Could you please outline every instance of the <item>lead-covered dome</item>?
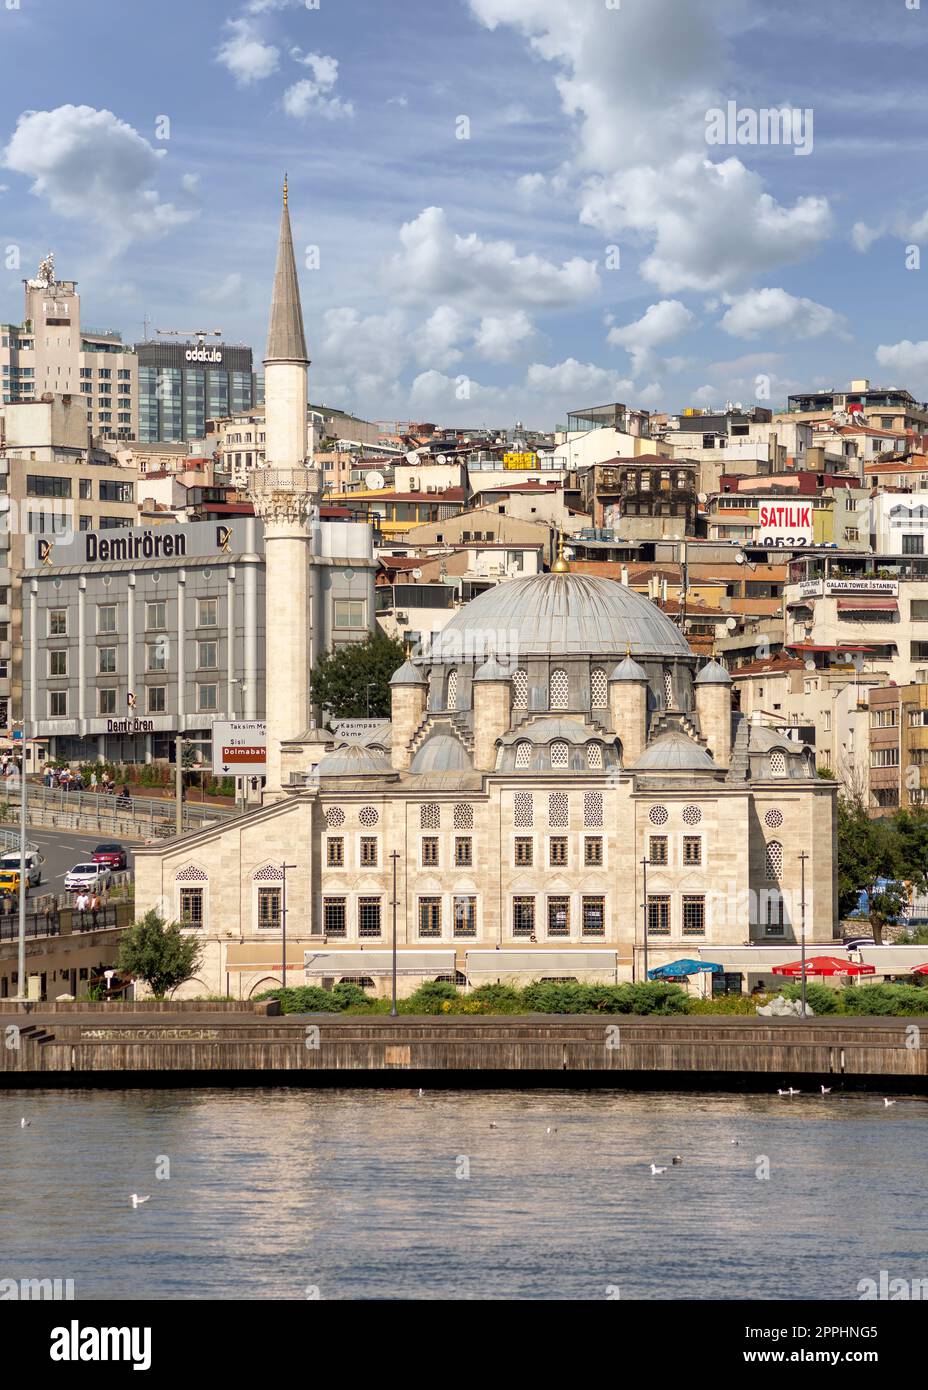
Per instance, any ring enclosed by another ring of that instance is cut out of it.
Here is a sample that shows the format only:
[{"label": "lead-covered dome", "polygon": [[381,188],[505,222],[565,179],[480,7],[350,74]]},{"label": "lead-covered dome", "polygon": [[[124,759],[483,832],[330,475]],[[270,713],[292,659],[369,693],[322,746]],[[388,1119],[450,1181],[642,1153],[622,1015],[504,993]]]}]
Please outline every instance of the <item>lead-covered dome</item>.
[{"label": "lead-covered dome", "polygon": [[571,572],[541,574],[507,581],[484,592],[462,608],[435,639],[432,658],[441,662],[443,654],[469,650],[468,633],[491,647],[495,636],[520,659],[566,655],[614,657],[630,652],[635,655],[692,657],[689,647],[676,625],[650,600],[616,581],[597,576]]}]

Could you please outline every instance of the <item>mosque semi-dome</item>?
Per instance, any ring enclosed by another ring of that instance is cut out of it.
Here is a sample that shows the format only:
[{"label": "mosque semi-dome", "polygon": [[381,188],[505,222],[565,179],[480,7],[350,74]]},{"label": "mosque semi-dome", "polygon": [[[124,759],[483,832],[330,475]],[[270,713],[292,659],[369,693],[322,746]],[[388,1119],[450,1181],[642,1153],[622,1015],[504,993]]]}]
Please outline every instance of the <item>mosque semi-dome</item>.
[{"label": "mosque semi-dome", "polygon": [[616,656],[621,653],[654,656],[691,657],[689,646],[676,625],[649,599],[626,586],[607,578],[572,572],[562,573],[550,572],[507,581],[484,592],[469,603],[446,625],[435,644],[435,656],[440,661],[442,652],[467,650],[467,634],[479,634],[481,640],[492,645],[492,634],[498,633],[504,642],[515,643],[520,658],[556,656]]}]

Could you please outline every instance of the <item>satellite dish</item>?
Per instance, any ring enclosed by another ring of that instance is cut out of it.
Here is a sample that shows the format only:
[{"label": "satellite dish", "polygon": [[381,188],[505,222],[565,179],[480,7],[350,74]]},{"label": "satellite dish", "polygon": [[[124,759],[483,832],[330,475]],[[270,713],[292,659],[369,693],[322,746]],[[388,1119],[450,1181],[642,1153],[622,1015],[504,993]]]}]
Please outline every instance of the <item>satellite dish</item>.
[{"label": "satellite dish", "polygon": [[411,571],[413,579],[417,581],[422,579],[422,571],[420,568],[416,568]]},{"label": "satellite dish", "polygon": [[743,565],[746,563],[746,557],[743,551],[739,550],[735,557],[736,563]]},{"label": "satellite dish", "polygon": [[698,500],[701,504],[705,504],[708,500],[708,494],[702,492],[698,494]]},{"label": "satellite dish", "polygon": [[737,628],[738,622],[735,617],[731,616],[726,619],[726,627],[729,631],[733,631]]},{"label": "satellite dish", "polygon": [[805,663],[805,669],[808,671],[816,671],[815,661],[811,659],[807,659]]},{"label": "satellite dish", "polygon": [[383,489],[385,486],[385,479],[383,474],[376,470],[371,470],[365,476],[365,485],[368,490],[374,491]]},{"label": "satellite dish", "polygon": [[438,464],[445,464],[447,461],[447,457],[443,454],[439,454],[436,460]]}]

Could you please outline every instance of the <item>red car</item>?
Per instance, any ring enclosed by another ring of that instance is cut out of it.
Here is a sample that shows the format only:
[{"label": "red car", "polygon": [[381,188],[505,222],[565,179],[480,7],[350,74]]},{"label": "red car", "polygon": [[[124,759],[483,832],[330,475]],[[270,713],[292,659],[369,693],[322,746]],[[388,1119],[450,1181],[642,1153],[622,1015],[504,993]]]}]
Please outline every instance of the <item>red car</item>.
[{"label": "red car", "polygon": [[103,865],[111,869],[125,869],[127,865],[127,852],[121,844],[115,843],[101,843],[95,849],[91,857],[93,863]]}]

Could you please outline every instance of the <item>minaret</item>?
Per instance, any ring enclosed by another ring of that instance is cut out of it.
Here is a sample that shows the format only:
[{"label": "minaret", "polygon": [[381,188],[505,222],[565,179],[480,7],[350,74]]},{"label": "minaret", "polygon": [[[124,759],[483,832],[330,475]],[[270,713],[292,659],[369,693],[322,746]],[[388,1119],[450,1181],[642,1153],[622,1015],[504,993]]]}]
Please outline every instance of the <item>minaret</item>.
[{"label": "minaret", "polygon": [[265,466],[249,474],[249,494],[264,525],[265,555],[266,710],[267,726],[267,792],[273,796],[281,790],[281,742],[301,736],[310,725],[310,674],[312,654],[312,545],[313,523],[321,487],[320,474],[307,466],[307,408],[308,360],[288,206],[288,184],[285,176],[276,268],[274,279],[265,365]]}]

